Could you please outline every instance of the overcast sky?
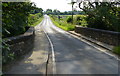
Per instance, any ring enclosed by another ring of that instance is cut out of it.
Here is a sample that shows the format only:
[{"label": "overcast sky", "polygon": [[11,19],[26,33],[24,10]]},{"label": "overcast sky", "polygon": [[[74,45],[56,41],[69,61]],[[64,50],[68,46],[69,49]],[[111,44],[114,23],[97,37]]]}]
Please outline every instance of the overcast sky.
[{"label": "overcast sky", "polygon": [[71,5],[67,3],[70,3],[71,0],[31,0],[31,2],[35,2],[35,3],[37,6],[38,7],[42,8],[44,11],[49,8],[50,9],[55,10],[53,9],[57,9],[61,11],[61,12],[66,11],[71,11]]}]

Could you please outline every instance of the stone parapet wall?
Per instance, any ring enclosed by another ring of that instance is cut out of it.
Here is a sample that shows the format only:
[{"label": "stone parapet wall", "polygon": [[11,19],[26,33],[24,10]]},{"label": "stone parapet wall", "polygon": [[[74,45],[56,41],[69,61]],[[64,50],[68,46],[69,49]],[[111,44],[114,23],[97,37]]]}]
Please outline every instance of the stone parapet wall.
[{"label": "stone parapet wall", "polygon": [[78,26],[75,27],[75,32],[78,33],[80,33],[82,35],[96,40],[110,45],[116,46],[120,45],[120,32],[116,32],[104,30],[97,29],[84,27]]},{"label": "stone parapet wall", "polygon": [[28,30],[28,32],[27,30],[24,34],[14,37],[9,37],[7,43],[7,45],[8,43],[10,47],[10,51],[13,53],[14,53],[15,56],[20,56],[28,52],[32,49],[33,49],[34,43],[34,27],[30,27]]}]

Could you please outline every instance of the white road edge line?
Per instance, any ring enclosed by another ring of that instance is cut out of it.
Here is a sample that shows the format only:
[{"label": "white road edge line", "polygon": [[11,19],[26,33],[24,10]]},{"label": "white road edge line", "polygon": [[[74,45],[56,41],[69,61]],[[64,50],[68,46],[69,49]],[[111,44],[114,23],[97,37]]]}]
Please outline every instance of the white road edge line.
[{"label": "white road edge line", "polygon": [[53,66],[53,74],[56,74],[56,69],[55,56],[54,47],[52,42],[50,38],[45,30],[45,28],[44,30],[42,26],[42,28],[50,44],[52,52],[52,56]]},{"label": "white road edge line", "polygon": [[[106,49],[97,47],[98,46],[94,46],[92,43],[80,38],[81,37],[79,37],[68,32],[58,27],[53,24],[54,26],[60,29],[66,33],[67,34],[68,34],[73,37],[78,39],[79,40],[80,40],[85,43],[89,45],[102,52],[105,53],[105,54],[110,56],[114,58],[119,61],[120,61],[120,58],[119,60],[118,56],[112,54],[106,51]],[[58,32],[59,32],[59,31],[58,30]],[[102,51],[103,50],[105,51]]]},{"label": "white road edge line", "polygon": [[[68,34],[84,42],[85,43],[86,43],[91,46],[106,54],[110,56],[115,58],[116,60],[120,60],[117,56],[113,55],[112,54],[107,52],[106,49],[97,47],[98,46],[95,46],[91,43],[83,39],[79,38],[79,37],[72,34],[68,32],[67,31]],[[104,50],[106,51],[101,51]]]}]

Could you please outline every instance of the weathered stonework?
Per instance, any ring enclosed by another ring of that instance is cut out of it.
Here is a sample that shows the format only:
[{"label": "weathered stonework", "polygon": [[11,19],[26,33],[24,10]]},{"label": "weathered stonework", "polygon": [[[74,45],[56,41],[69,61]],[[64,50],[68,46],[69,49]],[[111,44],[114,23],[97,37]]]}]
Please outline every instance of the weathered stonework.
[{"label": "weathered stonework", "polygon": [[116,32],[103,30],[91,28],[84,27],[78,26],[75,27],[75,32],[78,33],[82,34],[82,35],[96,40],[110,45],[116,46],[120,45],[120,32]]},{"label": "weathered stonework", "polygon": [[34,44],[34,27],[31,27],[27,30],[29,31],[27,31],[23,34],[15,37],[11,37],[7,39],[10,40],[6,42],[10,45],[10,50],[13,54],[14,53],[15,56],[19,56],[23,55],[28,52],[33,48]]}]

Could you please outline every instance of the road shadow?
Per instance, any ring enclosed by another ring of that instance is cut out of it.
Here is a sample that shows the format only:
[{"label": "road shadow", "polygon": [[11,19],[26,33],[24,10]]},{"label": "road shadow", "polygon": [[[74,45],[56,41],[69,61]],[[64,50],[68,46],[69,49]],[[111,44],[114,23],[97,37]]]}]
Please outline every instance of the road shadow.
[{"label": "road shadow", "polygon": [[118,66],[119,66],[118,62],[115,58],[108,55],[98,50],[90,45],[89,45],[86,43],[82,42],[82,41],[72,37],[72,36],[69,35],[64,32],[60,32],[56,31],[59,29],[50,28],[55,32],[49,32],[48,30],[48,34],[53,43],[55,52],[56,66],[57,70],[57,74],[80,74],[80,76],[82,76],[83,73],[84,75],[85,76],[101,76],[99,75],[104,76],[118,76]]},{"label": "road shadow", "polygon": [[37,32],[39,31],[35,31],[35,35],[33,39],[28,43],[32,45],[28,46],[29,48],[27,53],[19,59],[12,64],[11,64],[9,69],[3,73],[6,75],[11,75],[9,74],[14,75],[20,76],[18,75],[21,74],[22,74],[22,76],[24,75],[27,76],[25,75],[29,76],[38,74],[40,75],[45,74],[46,70],[46,63],[48,55],[49,45],[48,47],[49,43],[46,41],[48,40],[44,38],[46,38],[43,32],[41,31]]}]

